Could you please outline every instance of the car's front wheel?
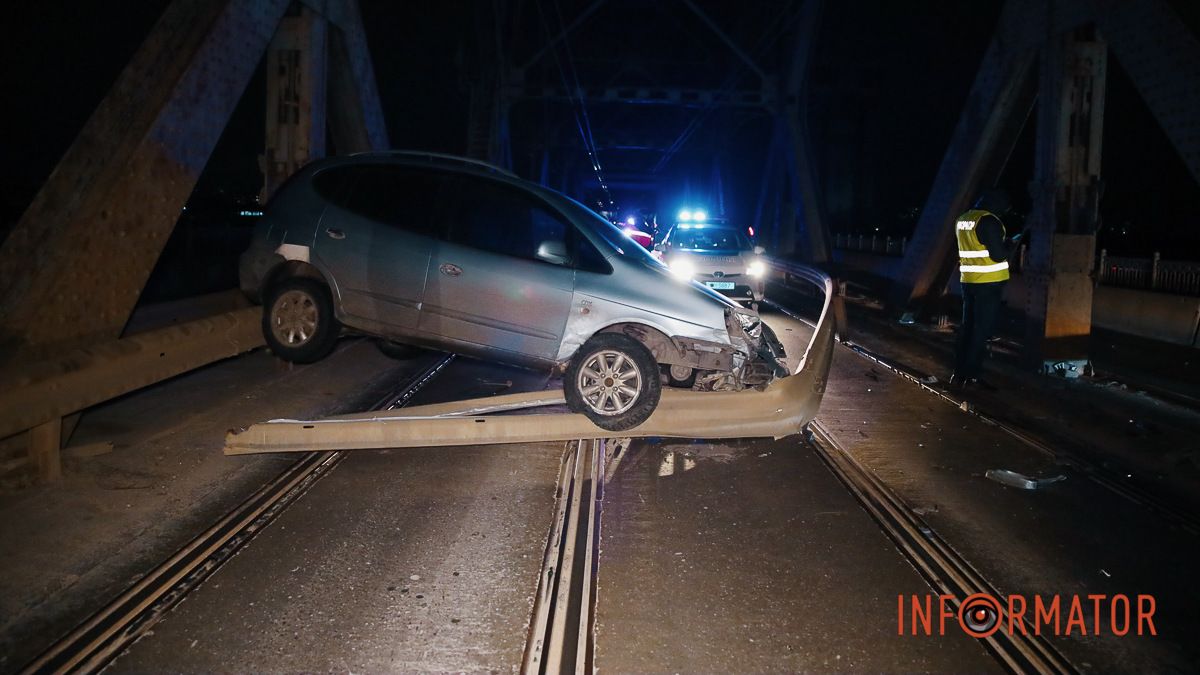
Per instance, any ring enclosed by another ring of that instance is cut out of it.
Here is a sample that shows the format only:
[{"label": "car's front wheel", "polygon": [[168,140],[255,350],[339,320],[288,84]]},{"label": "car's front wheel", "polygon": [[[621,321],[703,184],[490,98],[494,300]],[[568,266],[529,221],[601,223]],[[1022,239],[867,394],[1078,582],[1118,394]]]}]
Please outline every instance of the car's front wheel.
[{"label": "car's front wheel", "polygon": [[332,298],[328,287],[315,279],[300,277],[293,277],[274,285],[267,293],[264,304],[263,329],[265,339],[274,354],[288,361],[300,363],[310,363],[321,359],[331,351],[338,338],[340,327],[334,315]]},{"label": "car's front wheel", "polygon": [[608,431],[622,431],[634,428],[646,420],[657,406],[661,395],[661,385],[658,366],[648,349],[636,340],[618,333],[600,333],[588,340],[577,352],[569,364],[564,379],[565,397],[570,408],[585,415],[598,426]]}]

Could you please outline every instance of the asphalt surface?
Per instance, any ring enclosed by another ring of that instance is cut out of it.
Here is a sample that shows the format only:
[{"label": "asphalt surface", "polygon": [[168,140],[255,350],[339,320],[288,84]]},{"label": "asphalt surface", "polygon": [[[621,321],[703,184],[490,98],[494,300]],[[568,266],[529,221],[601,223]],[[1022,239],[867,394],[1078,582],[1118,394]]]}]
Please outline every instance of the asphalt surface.
[{"label": "asphalt surface", "polygon": [[[1090,479],[1086,473],[1057,461],[847,350],[836,351],[820,418],[838,443],[878,475],[1002,593],[1033,597],[1151,594],[1157,599],[1156,636],[1117,636],[1105,628],[1097,632],[1090,617],[1085,631],[1066,635],[1064,626],[1052,643],[1081,670],[1187,672],[1200,662],[1200,654],[1192,638],[1200,628],[1194,609],[1200,599],[1200,585],[1195,574],[1198,538]],[[985,477],[989,469],[1005,469],[1038,479],[1064,476],[1064,480],[1030,491],[1006,486]]]},{"label": "asphalt surface", "polygon": [[[510,671],[520,663],[548,527],[552,519],[557,479],[564,443],[518,446],[502,446],[354,452],[282,516],[112,666],[112,672],[187,671]],[[534,388],[545,378],[459,359],[413,404],[461,397],[463,392],[497,391],[507,382]]]},{"label": "asphalt surface", "polygon": [[[114,671],[518,671],[554,504],[564,444],[354,452],[111,666]],[[710,442],[652,438],[637,440],[620,459],[605,492],[601,518],[595,665],[600,672],[991,671],[1000,668],[981,644],[953,628],[935,636],[902,635],[897,627],[897,598],[930,594],[929,586],[808,445],[795,437]],[[1082,476],[846,350],[838,347],[820,420],[841,447],[876,474],[1001,592],[1023,594],[1153,594],[1158,600],[1157,637],[1068,634],[1051,640],[1081,670],[1192,670],[1200,660],[1189,638],[1196,630],[1195,538]],[[538,374],[459,359],[413,403],[430,402],[554,386]],[[983,477],[988,468],[1006,468],[1037,476],[1063,473],[1067,479],[1037,492],[1016,491]],[[805,323],[767,311],[794,364],[810,332]]]},{"label": "asphalt surface", "polygon": [[[635,442],[606,490],[602,519],[595,665],[602,672],[985,671],[998,669],[995,663],[975,641],[957,633],[934,639],[897,635],[896,596],[929,593],[928,586],[808,445],[796,436],[779,440],[750,439],[718,442],[652,439]],[[801,322],[764,310],[764,315],[784,343],[793,364],[801,354],[811,331]]]}]

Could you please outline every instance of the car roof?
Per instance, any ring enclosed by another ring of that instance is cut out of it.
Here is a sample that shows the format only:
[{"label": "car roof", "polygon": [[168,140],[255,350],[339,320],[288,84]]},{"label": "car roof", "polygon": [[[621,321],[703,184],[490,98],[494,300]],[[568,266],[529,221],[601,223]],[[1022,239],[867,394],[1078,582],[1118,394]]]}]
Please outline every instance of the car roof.
[{"label": "car roof", "polygon": [[351,165],[365,163],[392,163],[413,166],[425,166],[476,174],[497,175],[512,179],[521,180],[519,176],[507,169],[476,159],[440,153],[406,150],[362,152],[324,158],[313,163],[314,170],[339,165]]}]

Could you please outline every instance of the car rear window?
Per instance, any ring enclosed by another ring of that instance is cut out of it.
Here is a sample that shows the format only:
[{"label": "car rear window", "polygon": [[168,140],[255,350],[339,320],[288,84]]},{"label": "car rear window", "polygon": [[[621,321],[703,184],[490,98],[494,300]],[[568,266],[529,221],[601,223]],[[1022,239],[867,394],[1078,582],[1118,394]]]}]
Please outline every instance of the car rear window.
[{"label": "car rear window", "polygon": [[362,164],[331,167],[316,174],[313,179],[313,188],[324,198],[341,209],[372,220],[422,234],[435,235],[435,217],[441,187],[444,180],[440,172],[388,164]]}]

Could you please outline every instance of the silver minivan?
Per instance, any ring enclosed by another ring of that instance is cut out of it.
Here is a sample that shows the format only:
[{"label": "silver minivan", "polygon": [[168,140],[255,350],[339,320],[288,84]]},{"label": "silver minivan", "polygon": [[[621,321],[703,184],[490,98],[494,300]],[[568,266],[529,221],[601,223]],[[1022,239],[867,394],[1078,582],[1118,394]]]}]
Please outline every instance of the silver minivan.
[{"label": "silver minivan", "polygon": [[561,194],[477,161],[429,153],[391,152],[352,155],[316,161],[297,172],[273,197],[241,261],[241,285],[247,294],[263,303],[263,334],[274,353],[287,360],[310,363],[327,355],[344,329],[379,337],[391,344],[429,347],[523,366],[563,369],[566,402],[604,429],[619,431],[640,425],[657,406],[663,382],[703,390],[733,390],[761,386],[787,372],[780,362],[782,347],[755,313],[698,284],[674,277],[667,268],[601,216]]}]

